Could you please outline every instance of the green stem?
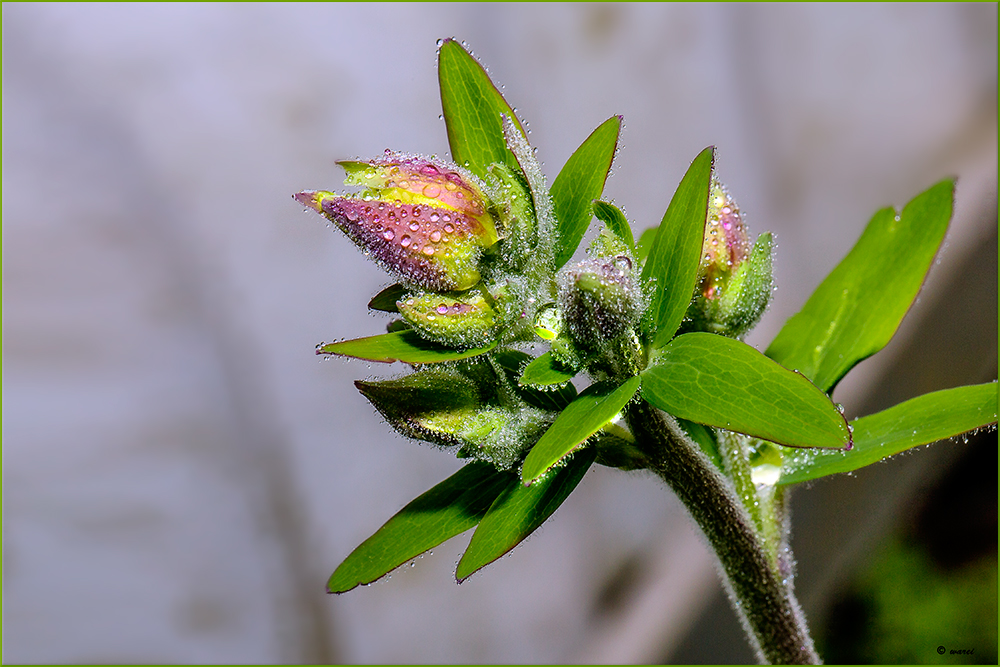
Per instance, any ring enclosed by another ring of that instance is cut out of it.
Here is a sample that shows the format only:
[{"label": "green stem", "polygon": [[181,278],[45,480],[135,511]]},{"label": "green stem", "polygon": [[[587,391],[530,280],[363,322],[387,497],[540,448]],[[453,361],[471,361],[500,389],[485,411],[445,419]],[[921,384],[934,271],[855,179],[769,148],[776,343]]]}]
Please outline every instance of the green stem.
[{"label": "green stem", "polygon": [[694,443],[690,442],[673,419],[642,400],[626,407],[626,419],[638,446],[649,460],[651,467],[670,486],[692,515],[708,539],[723,567],[727,591],[761,660],[774,664],[819,664],[820,660],[814,649],[803,614],[792,591],[790,575],[783,578],[772,567],[772,561],[751,517],[740,501],[731,482],[724,477]]}]

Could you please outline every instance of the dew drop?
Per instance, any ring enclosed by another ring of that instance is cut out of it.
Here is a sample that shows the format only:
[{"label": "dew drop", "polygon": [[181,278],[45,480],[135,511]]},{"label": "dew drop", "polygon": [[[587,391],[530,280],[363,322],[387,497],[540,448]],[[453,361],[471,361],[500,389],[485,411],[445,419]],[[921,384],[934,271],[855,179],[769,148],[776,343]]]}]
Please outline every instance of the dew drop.
[{"label": "dew drop", "polygon": [[441,304],[436,307],[436,311],[440,314],[445,315],[443,314],[447,314],[448,310],[449,310],[447,305],[445,304]]},{"label": "dew drop", "polygon": [[419,225],[416,221],[409,223],[409,229],[414,232],[418,231],[419,229]]},{"label": "dew drop", "polygon": [[440,241],[442,236],[441,231],[437,230],[434,230],[429,237],[431,241],[436,243]]},{"label": "dew drop", "polygon": [[403,248],[408,247],[411,243],[411,239],[409,235],[403,235],[400,240],[400,244]]},{"label": "dew drop", "polygon": [[383,238],[389,241],[393,240],[395,235],[392,229],[387,229],[382,233]]},{"label": "dew drop", "polygon": [[428,245],[424,246],[423,250],[422,251],[424,254],[429,256],[433,255],[435,251],[434,247],[428,244]]},{"label": "dew drop", "polygon": [[429,198],[437,198],[440,194],[441,191],[439,186],[435,184],[428,184],[423,189],[423,195]]},{"label": "dew drop", "polygon": [[428,218],[430,222],[434,223],[438,221],[441,217],[435,212],[430,214]]},{"label": "dew drop", "polygon": [[[450,234],[454,232],[455,230],[454,226],[449,223],[444,225],[444,232]],[[447,214],[443,217],[446,222],[446,224],[449,217]]]}]

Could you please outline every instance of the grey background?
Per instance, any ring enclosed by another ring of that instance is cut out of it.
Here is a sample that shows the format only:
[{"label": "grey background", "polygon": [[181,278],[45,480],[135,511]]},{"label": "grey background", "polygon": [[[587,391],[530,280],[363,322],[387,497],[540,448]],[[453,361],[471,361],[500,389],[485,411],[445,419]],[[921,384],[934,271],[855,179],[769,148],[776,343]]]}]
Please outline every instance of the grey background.
[{"label": "grey background", "polygon": [[[352,379],[399,370],[314,357],[316,342],[379,332],[384,323],[363,306],[388,280],[342,236],[290,199],[298,189],[340,187],[335,160],[396,150],[447,155],[435,70],[435,41],[450,35],[468,42],[525,121],[550,180],[586,134],[613,113],[626,117],[622,143],[606,194],[624,207],[638,231],[657,222],[689,161],[707,144],[719,146],[718,168],[754,231],[776,233],[778,293],[750,342],[762,349],[854,242],[876,208],[903,203],[944,176],[959,176],[955,220],[927,287],[890,349],[852,371],[835,396],[853,416],[934,389],[996,377],[996,5],[787,5],[239,5],[3,4],[3,321],[4,661],[15,662],[542,662],[750,659],[738,634],[718,631],[719,588],[712,559],[670,493],[652,478],[596,468],[548,524],[511,554],[459,587],[451,577],[466,537],[453,540],[383,582],[337,597],[323,595],[325,579],[340,560],[401,506],[460,467],[453,457],[394,436],[352,386]],[[796,540],[803,600],[815,625],[832,594],[957,446],[939,445],[922,454],[800,491]],[[929,370],[884,388],[899,366]],[[938,343],[919,338],[920,322],[934,324]],[[921,361],[906,361],[917,341],[932,352]],[[956,315],[935,317],[940,303],[961,303]],[[670,653],[684,642],[704,652]]]}]

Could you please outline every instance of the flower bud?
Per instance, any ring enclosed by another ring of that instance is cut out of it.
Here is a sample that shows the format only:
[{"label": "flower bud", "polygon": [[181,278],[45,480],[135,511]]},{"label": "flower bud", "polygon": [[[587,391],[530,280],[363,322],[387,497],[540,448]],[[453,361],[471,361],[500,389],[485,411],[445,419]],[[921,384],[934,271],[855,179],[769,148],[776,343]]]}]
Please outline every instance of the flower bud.
[{"label": "flower bud", "polygon": [[545,413],[519,402],[515,405],[501,404],[497,395],[489,389],[497,384],[495,372],[488,363],[430,367],[396,379],[380,381],[356,381],[355,385],[397,431],[405,436],[446,447],[458,447],[458,458],[473,458],[489,462],[501,470],[508,470],[515,466],[551,423],[551,418]]},{"label": "flower bud", "polygon": [[465,441],[461,436],[461,426],[477,413],[481,407],[479,391],[475,383],[455,370],[432,368],[395,379],[380,381],[356,381],[355,385],[359,390],[397,431],[406,436],[444,446],[462,445]]},{"label": "flower bud", "polygon": [[497,243],[498,236],[494,220],[488,209],[491,205],[473,176],[455,166],[422,158],[387,154],[385,159],[371,162],[341,162],[347,173],[346,184],[366,186],[358,197],[346,197],[323,191],[303,191],[294,196],[297,201],[322,214],[335,224],[364,251],[371,254],[380,264],[409,284],[435,291],[458,291],[468,289],[480,281],[479,260],[482,251]]},{"label": "flower bud", "polygon": [[632,261],[625,255],[614,257],[585,260],[564,271],[560,283],[559,302],[569,335],[578,346],[585,351],[595,348],[603,341],[612,340],[633,329],[640,314],[638,291],[632,275]]},{"label": "flower bud", "polygon": [[425,338],[453,347],[476,347],[484,345],[493,339],[496,328],[495,312],[483,294],[476,289],[465,293],[451,294],[425,293],[408,297],[396,303],[401,315],[409,323]]},{"label": "flower bud", "polygon": [[699,287],[704,297],[711,300],[719,296],[732,272],[743,262],[750,248],[750,242],[738,207],[722,184],[713,178],[709,200],[702,254],[702,260],[699,270]]},{"label": "flower bud", "polygon": [[736,338],[741,337],[758,322],[770,299],[773,283],[770,233],[761,234],[751,248],[747,230],[741,218],[739,208],[722,185],[713,179],[709,201],[698,286],[693,300],[688,309],[679,332],[704,331]]}]

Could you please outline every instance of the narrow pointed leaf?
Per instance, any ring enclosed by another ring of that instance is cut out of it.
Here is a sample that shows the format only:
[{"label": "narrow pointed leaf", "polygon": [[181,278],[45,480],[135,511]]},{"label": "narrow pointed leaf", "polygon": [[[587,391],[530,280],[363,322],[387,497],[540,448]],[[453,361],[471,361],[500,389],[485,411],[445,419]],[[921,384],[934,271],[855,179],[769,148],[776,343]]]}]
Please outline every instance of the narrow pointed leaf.
[{"label": "narrow pointed leaf", "polygon": [[523,386],[541,386],[562,385],[570,381],[578,373],[566,369],[556,361],[551,352],[545,352],[526,366],[519,380],[519,384]]},{"label": "narrow pointed leaf", "polygon": [[368,309],[394,313],[398,313],[399,309],[396,303],[410,293],[403,285],[397,283],[389,286],[381,291],[372,298],[368,304]]},{"label": "narrow pointed leaf", "polygon": [[341,594],[359,585],[373,582],[409,560],[478,524],[496,499],[504,490],[520,486],[516,476],[509,473],[500,473],[489,463],[473,462],[411,502],[350,554],[329,579],[328,592]]},{"label": "narrow pointed leaf", "polygon": [[622,211],[612,204],[600,200],[593,202],[593,209],[594,215],[606,225],[610,231],[623,241],[633,250],[635,249],[635,242],[629,222]]},{"label": "narrow pointed leaf", "polygon": [[651,321],[653,348],[662,347],[673,337],[692,298],[698,271],[706,221],[709,190],[714,159],[714,147],[708,147],[695,158],[679,185],[659,226],[642,273],[643,281],[654,286],[649,310]]},{"label": "narrow pointed leaf", "polygon": [[598,127],[571,156],[554,181],[551,190],[551,195],[558,226],[558,244],[556,254],[556,268],[560,268],[572,257],[584,235],[592,217],[592,202],[601,196],[616,150],[622,120],[620,116],[613,116]]},{"label": "narrow pointed leaf", "polygon": [[412,330],[405,330],[380,335],[343,341],[338,343],[322,344],[317,347],[316,353],[343,356],[385,363],[400,361],[406,363],[436,363],[472,357],[488,352],[496,346],[495,342],[485,347],[466,350],[458,350],[425,340]]},{"label": "narrow pointed leaf", "polygon": [[637,375],[617,388],[604,383],[592,385],[583,392],[562,412],[534,446],[526,458],[522,468],[522,481],[531,484],[568,454],[575,450],[614,418],[635,394],[641,381]]},{"label": "narrow pointed leaf", "polygon": [[530,486],[507,487],[494,503],[480,523],[457,568],[456,577],[459,583],[478,570],[504,555],[525,539],[555,511],[576,487],[594,461],[596,454],[594,448],[578,452],[563,466],[553,471]]},{"label": "narrow pointed leaf", "polygon": [[852,421],[854,448],[846,452],[824,450],[785,452],[779,484],[788,484],[815,479],[829,475],[853,471],[914,447],[953,437],[997,422],[997,382],[966,386],[929,393],[907,401],[880,412]]},{"label": "narrow pointed leaf", "polygon": [[933,186],[912,200],[898,216],[892,208],[886,208],[876,213],[855,246],[814,292],[799,313],[790,318],[766,351],[767,355],[787,367],[801,372],[828,393],[854,365],[883,348],[894,334],[917,294],[940,246],[952,214],[954,182],[947,179]]},{"label": "narrow pointed leaf", "polygon": [[790,446],[843,448],[850,446],[850,434],[845,418],[825,394],[804,377],[781,366],[745,343],[718,335],[703,333],[688,333],[677,337],[661,350],[650,367],[642,375],[642,396],[651,404],[682,419],[746,434]]},{"label": "narrow pointed leaf", "polygon": [[525,132],[517,121],[513,110],[493,83],[484,69],[460,44],[452,39],[446,39],[439,50],[438,67],[442,105],[452,158],[455,163],[466,167],[479,177],[485,179],[488,167],[495,163],[505,164],[516,171],[519,167],[513,155],[507,148],[501,127],[501,113],[513,119],[523,137]]},{"label": "narrow pointed leaf", "polygon": [[495,359],[497,363],[505,372],[510,383],[525,402],[535,407],[553,412],[558,412],[564,409],[576,398],[577,394],[575,387],[571,384],[567,383],[559,387],[552,386],[541,389],[524,385],[519,382],[531,359],[530,355],[523,352],[512,350],[503,350],[495,354]]},{"label": "narrow pointed leaf", "polygon": [[645,262],[649,254],[658,229],[658,227],[653,227],[643,231],[636,243],[636,257],[641,262]]}]

